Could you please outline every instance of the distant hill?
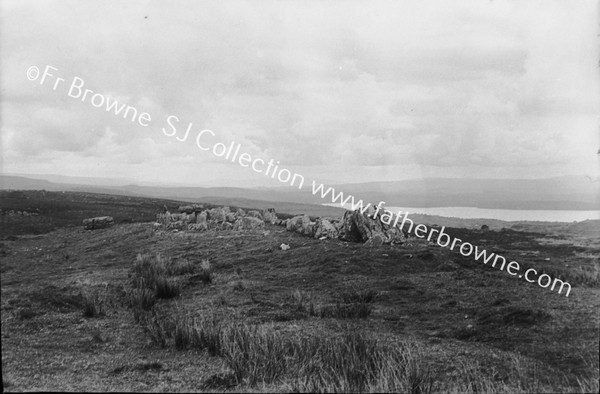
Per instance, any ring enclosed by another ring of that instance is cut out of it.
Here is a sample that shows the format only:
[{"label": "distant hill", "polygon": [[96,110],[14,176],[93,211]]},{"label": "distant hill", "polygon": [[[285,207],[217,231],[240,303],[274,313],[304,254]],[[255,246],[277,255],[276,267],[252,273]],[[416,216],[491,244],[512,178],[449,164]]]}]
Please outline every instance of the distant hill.
[{"label": "distant hill", "polygon": [[[343,192],[346,196],[351,194],[357,199],[372,203],[386,201],[386,206],[400,206],[417,208],[458,206],[494,209],[517,209],[574,210],[600,210],[600,182],[584,176],[566,176],[554,178],[525,180],[507,179],[460,179],[432,178],[391,182],[375,182],[355,184],[329,185],[335,189],[336,193]],[[199,201],[208,197],[217,197],[223,199],[247,199],[275,203],[321,204],[331,203],[331,199],[326,199],[312,195],[312,185],[308,182],[302,191],[289,187],[265,188],[209,187],[165,187],[126,185],[90,185],[90,179],[86,177],[86,184],[78,184],[75,177],[71,183],[69,177],[56,177],[64,182],[52,182],[48,180],[21,176],[0,175],[0,189],[11,189],[59,191],[78,191],[190,201]]]},{"label": "distant hill", "polygon": [[514,179],[460,179],[432,178],[391,182],[378,182],[336,185],[335,189],[358,197],[367,202],[376,203],[382,200],[389,206],[421,207],[469,207],[493,209],[511,209],[578,210],[600,210],[600,181],[583,176],[566,176],[546,179],[518,180]]}]

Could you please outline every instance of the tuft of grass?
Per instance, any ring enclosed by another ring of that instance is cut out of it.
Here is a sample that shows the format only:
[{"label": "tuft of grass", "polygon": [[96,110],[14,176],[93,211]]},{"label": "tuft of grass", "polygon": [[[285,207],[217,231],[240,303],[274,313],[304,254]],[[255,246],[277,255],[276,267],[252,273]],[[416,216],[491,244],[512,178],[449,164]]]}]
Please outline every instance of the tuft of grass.
[{"label": "tuft of grass", "polygon": [[144,311],[148,311],[152,309],[156,302],[157,301],[154,292],[148,289],[143,288],[141,289],[133,289],[129,291],[127,295],[130,306],[135,309],[140,309]]},{"label": "tuft of grass", "polygon": [[222,344],[222,324],[216,320],[199,320],[196,318],[186,316],[175,321],[174,338],[175,346],[180,349],[186,349],[207,350],[209,354],[215,356],[221,354]]},{"label": "tuft of grass", "polygon": [[244,324],[229,325],[223,334],[222,347],[221,352],[228,366],[232,370],[237,382],[247,381],[251,386],[260,383],[272,383],[280,377],[288,370],[290,362],[288,357],[293,355],[293,348],[290,342],[274,331]]},{"label": "tuft of grass", "polygon": [[173,263],[169,260],[164,258],[160,255],[154,257],[147,255],[138,254],[132,270],[134,275],[133,283],[134,287],[141,289],[146,288],[154,291],[157,298],[169,299],[179,296],[181,289],[179,282],[169,277],[172,273],[188,272],[190,268],[189,264],[185,262],[178,265]]},{"label": "tuft of grass", "polygon": [[287,303],[291,306],[293,310],[310,316],[318,316],[315,304],[312,296],[310,293],[302,291],[295,289],[288,297]]},{"label": "tuft of grass", "polygon": [[89,318],[104,316],[106,315],[106,305],[107,293],[105,292],[103,296],[95,293],[83,295],[83,316]]},{"label": "tuft of grass", "polygon": [[174,298],[179,296],[181,292],[181,287],[178,281],[174,279],[164,276],[160,276],[155,279],[154,285],[155,293],[157,298],[168,299]]},{"label": "tuft of grass", "polygon": [[369,289],[352,289],[341,293],[340,297],[343,303],[349,304],[354,303],[372,303],[376,301],[380,297],[380,293],[377,291]]},{"label": "tuft of grass", "polygon": [[208,259],[203,259],[200,265],[200,270],[198,274],[196,275],[203,283],[208,284],[213,282],[213,277],[214,269],[210,263]]},{"label": "tuft of grass", "polygon": [[175,276],[180,275],[193,274],[196,269],[196,265],[187,259],[183,259],[183,260],[171,263],[166,267],[169,275],[173,275]]},{"label": "tuft of grass", "polygon": [[373,308],[371,304],[378,296],[378,292],[364,290],[343,293],[339,296],[341,300],[332,305],[316,305],[311,294],[297,289],[288,295],[286,302],[294,311],[299,312],[308,316],[314,316],[322,318],[355,319],[364,319],[371,315]]},{"label": "tuft of grass", "polygon": [[153,344],[160,346],[162,348],[166,347],[170,338],[172,339],[175,328],[175,321],[167,312],[160,310],[153,309],[151,313],[142,315],[140,319],[140,322],[144,331]]}]

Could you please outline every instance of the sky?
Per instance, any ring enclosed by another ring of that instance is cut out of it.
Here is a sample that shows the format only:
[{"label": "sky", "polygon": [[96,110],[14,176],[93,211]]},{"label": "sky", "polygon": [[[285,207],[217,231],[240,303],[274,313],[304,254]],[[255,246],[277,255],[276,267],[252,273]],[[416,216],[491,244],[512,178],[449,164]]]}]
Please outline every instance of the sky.
[{"label": "sky", "polygon": [[[200,145],[237,142],[252,158],[279,161],[281,167],[319,182],[347,183],[440,177],[459,178],[540,178],[578,174],[600,176],[599,14],[597,1],[504,1],[500,0],[359,2],[349,1],[41,1],[3,0],[0,4],[0,93],[1,172],[126,179],[139,184],[171,184],[197,186],[276,186],[279,182],[198,148],[195,135],[208,128],[215,134]],[[141,124],[91,104],[93,93],[96,105],[109,99],[147,113],[152,119]],[[83,101],[71,87],[75,78],[92,92]],[[189,123],[193,125],[188,139],[179,142]],[[170,137],[169,116],[178,133]],[[50,73],[42,82],[41,76],[48,65]],[[28,73],[32,65],[41,72]]]}]

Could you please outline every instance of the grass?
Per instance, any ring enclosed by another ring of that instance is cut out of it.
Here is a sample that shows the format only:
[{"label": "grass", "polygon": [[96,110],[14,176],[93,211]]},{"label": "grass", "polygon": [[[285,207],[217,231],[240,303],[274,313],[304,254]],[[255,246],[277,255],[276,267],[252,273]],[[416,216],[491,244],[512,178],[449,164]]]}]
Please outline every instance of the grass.
[{"label": "grass", "polygon": [[[502,377],[481,368],[477,362],[466,362],[456,367],[456,378],[439,380],[426,353],[417,341],[384,341],[348,326],[341,335],[328,336],[302,335],[290,335],[277,330],[271,325],[258,325],[232,321],[212,315],[196,316],[177,307],[175,314],[166,308],[156,309],[153,303],[148,303],[142,325],[151,342],[161,348],[173,347],[180,350],[193,350],[223,359],[228,371],[212,377],[205,382],[205,387],[231,387],[240,386],[257,388],[272,385],[296,392],[406,392],[423,394],[441,391],[474,393],[526,392],[547,391],[553,385],[536,377],[536,368],[524,362],[522,357],[513,356],[508,373]],[[284,306],[309,317],[337,319],[365,319],[371,315],[374,304],[381,299],[381,292],[366,288],[353,287],[339,292],[336,303],[319,305],[313,293],[297,289],[287,294]],[[491,330],[507,325],[526,327],[544,322],[552,318],[544,312],[497,304],[498,311],[480,315],[477,321],[479,329],[465,329],[454,334],[457,338],[465,340],[482,333],[484,325]],[[168,259],[139,255],[133,270],[148,283],[170,273]],[[575,391],[596,387],[592,379],[580,378],[575,384]],[[200,270],[212,277],[214,270],[207,260],[203,260]],[[215,297],[217,304],[223,306],[225,295],[221,290]],[[233,285],[236,291],[241,279]],[[259,301],[252,295],[253,302]]]},{"label": "grass", "polygon": [[356,290],[346,291],[340,294],[340,301],[329,305],[320,305],[316,303],[313,296],[309,293],[297,289],[287,296],[287,303],[295,312],[299,312],[308,317],[313,316],[324,318],[351,319],[364,319],[371,315],[373,309],[372,304],[379,293],[371,290]]},{"label": "grass", "polygon": [[200,269],[196,276],[199,279],[205,284],[209,284],[213,282],[213,275],[214,269],[210,263],[208,259],[203,259],[200,265]]},{"label": "grass", "polygon": [[106,286],[102,294],[98,294],[97,292],[83,292],[83,316],[87,318],[91,318],[105,316],[107,310],[108,290],[108,286]]},{"label": "grass", "polygon": [[144,288],[152,290],[157,298],[166,299],[174,298],[179,296],[181,292],[181,286],[178,280],[170,277],[172,275],[190,272],[190,268],[189,263],[178,264],[173,262],[158,255],[154,257],[149,255],[138,254],[132,270],[134,275],[134,286],[138,288]]},{"label": "grass", "polygon": [[[440,380],[427,356],[427,350],[415,340],[383,342],[349,326],[339,335],[326,337],[316,336],[291,336],[277,330],[271,325],[252,325],[211,318],[203,319],[184,314],[173,317],[163,312],[162,316],[155,314],[146,331],[154,343],[163,348],[172,344],[176,349],[205,351],[210,355],[223,359],[228,370],[216,378],[212,377],[206,385],[233,387],[237,385],[256,388],[274,384],[283,391],[298,392],[401,392],[426,394],[435,392],[480,393],[534,392],[551,390],[551,383],[539,379],[536,364],[519,356],[513,356],[509,359],[503,376],[494,371],[488,372],[476,361],[467,359],[454,366],[453,377]],[[575,386],[570,388],[576,392],[593,392],[597,387],[593,377],[579,379]]]},{"label": "grass", "polygon": [[[3,377],[11,382],[10,390],[85,391],[196,391],[296,392],[301,391],[426,392],[598,392],[598,317],[594,308],[599,296],[593,269],[598,246],[572,245],[564,232],[557,234],[560,244],[540,244],[537,240],[546,234],[540,225],[537,232],[452,230],[460,238],[489,249],[503,249],[506,257],[544,269],[562,269],[582,276],[568,299],[443,249],[419,244],[370,249],[351,243],[313,240],[267,224],[268,237],[261,232],[202,233],[153,231],[152,223],[120,224],[109,229],[83,233],[79,221],[43,236],[26,236],[0,241]],[[137,222],[135,199],[98,197],[104,206],[94,211],[68,212],[73,215],[99,216],[111,210],[129,209],[127,216]],[[91,319],[81,319],[86,293],[104,296],[97,283],[109,283],[110,296],[104,306],[107,313]],[[157,298],[156,277],[179,284],[179,296],[169,299]],[[19,217],[25,227],[32,220],[46,221],[44,213],[34,217]],[[437,269],[445,261],[458,261],[450,272]],[[62,198],[66,205],[80,194],[65,194]],[[162,209],[162,201],[146,202],[156,210]],[[286,252],[276,249],[282,242],[293,246]],[[136,260],[137,251],[153,252]],[[19,202],[36,208],[34,199]],[[210,259],[210,267],[203,268],[202,261]]]},{"label": "grass", "polygon": [[363,302],[355,302],[347,304],[339,302],[333,305],[326,305],[319,308],[318,315],[322,318],[354,319],[365,319],[371,315],[373,308],[369,303]]}]

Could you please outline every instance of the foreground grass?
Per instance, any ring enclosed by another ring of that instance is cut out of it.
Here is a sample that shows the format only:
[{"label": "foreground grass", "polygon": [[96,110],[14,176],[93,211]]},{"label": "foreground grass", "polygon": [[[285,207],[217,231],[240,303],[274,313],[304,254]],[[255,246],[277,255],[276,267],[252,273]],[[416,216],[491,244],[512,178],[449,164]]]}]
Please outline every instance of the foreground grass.
[{"label": "foreground grass", "polygon": [[[454,235],[541,269],[559,269],[573,276],[573,291],[569,299],[530,285],[448,251],[417,242],[403,246],[372,248],[335,241],[309,239],[270,225],[258,232],[177,233],[154,231],[152,224],[120,224],[128,217],[137,220],[138,200],[102,198],[102,208],[84,212],[70,200],[78,194],[61,195],[76,227],[59,229],[44,235],[16,237],[0,241],[3,383],[6,391],[203,391],[287,391],[516,392],[598,392],[598,306],[600,297],[594,269],[598,248],[586,231],[576,245],[563,230],[549,238],[543,227],[531,232],[462,230]],[[112,215],[112,208],[127,214],[112,229],[83,231],[76,216]],[[41,216],[8,218],[28,226],[56,226]],[[24,201],[26,211],[37,207],[33,199]],[[152,202],[147,207],[160,210],[164,202]],[[7,232],[22,230],[6,222]],[[292,246],[287,252],[279,249],[281,242]],[[577,279],[580,270],[593,273]]]},{"label": "foreground grass", "polygon": [[269,387],[288,392],[396,392],[419,393],[449,392],[454,393],[505,393],[526,392],[531,393],[560,391],[571,392],[598,392],[597,376],[580,379],[574,386],[565,379],[559,387],[555,381],[537,376],[539,366],[527,358],[515,355],[511,356],[504,366],[505,370],[486,373],[476,361],[464,361],[452,367],[452,373],[448,376],[440,376],[428,361],[428,350],[423,344],[413,339],[383,341],[348,327],[342,334],[326,337],[312,335],[291,336],[281,332],[271,325],[252,325],[208,318],[193,317],[180,311],[176,316],[163,311],[145,322],[145,331],[157,346],[163,347],[172,346],[180,350],[195,350],[222,358],[227,366],[226,372],[204,381],[204,389],[222,389],[230,387],[245,387],[255,389]]},{"label": "foreground grass", "polygon": [[[384,340],[367,334],[357,326],[347,325],[341,334],[328,333],[324,336],[311,334],[292,335],[271,324],[258,325],[205,315],[198,316],[173,302],[170,307],[164,304],[160,307],[151,306],[146,308],[141,319],[134,310],[137,320],[152,343],[162,349],[172,347],[181,351],[195,351],[222,359],[227,367],[224,372],[204,380],[202,387],[206,389],[224,389],[238,387],[257,389],[271,388],[288,392],[394,392],[431,393],[435,392],[476,393],[550,392],[555,390],[573,392],[590,392],[598,389],[597,376],[579,378],[575,384],[569,383],[566,378],[561,382],[539,375],[537,364],[522,356],[511,355],[504,365],[505,371],[484,370],[477,361],[464,361],[452,366],[452,374],[444,376],[435,371],[425,345],[414,339],[389,338]],[[284,305],[300,313],[303,318],[332,319],[363,319],[369,316],[373,303],[381,296],[378,292],[367,289],[352,289],[341,292],[335,305],[319,305],[310,293],[297,290],[290,293]],[[140,278],[153,278],[178,272],[177,265],[158,256],[154,258],[139,254],[132,271]],[[208,260],[202,262],[202,272],[212,275],[213,269]],[[191,274],[195,270],[182,270]]]}]

